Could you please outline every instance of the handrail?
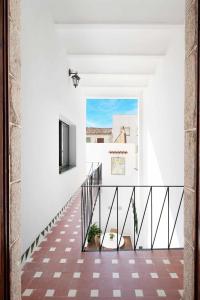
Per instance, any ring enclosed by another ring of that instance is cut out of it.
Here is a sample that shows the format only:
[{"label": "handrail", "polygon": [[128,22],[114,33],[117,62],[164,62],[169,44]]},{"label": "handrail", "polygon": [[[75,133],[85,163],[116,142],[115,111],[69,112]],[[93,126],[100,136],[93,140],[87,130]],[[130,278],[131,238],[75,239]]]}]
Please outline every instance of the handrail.
[{"label": "handrail", "polygon": [[[183,188],[185,186],[181,185],[101,185],[103,184],[100,185],[103,189],[103,187],[109,187],[113,188],[118,187],[130,188],[135,187],[147,188],[152,187],[152,188],[156,187],[154,188],[158,187],[163,188],[172,187],[177,188],[175,187],[179,188]],[[99,187],[99,185],[87,185],[82,184],[82,186],[89,187]]]}]

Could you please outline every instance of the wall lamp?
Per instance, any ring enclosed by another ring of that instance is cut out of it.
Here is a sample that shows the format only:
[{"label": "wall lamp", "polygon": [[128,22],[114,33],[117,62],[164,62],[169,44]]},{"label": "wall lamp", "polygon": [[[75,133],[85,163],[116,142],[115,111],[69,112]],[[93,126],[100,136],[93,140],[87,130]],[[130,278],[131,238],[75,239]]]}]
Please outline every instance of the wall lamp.
[{"label": "wall lamp", "polygon": [[71,76],[73,83],[73,84],[75,88],[77,87],[81,78],[79,77],[78,72],[73,72],[70,68],[68,73],[70,78]]}]

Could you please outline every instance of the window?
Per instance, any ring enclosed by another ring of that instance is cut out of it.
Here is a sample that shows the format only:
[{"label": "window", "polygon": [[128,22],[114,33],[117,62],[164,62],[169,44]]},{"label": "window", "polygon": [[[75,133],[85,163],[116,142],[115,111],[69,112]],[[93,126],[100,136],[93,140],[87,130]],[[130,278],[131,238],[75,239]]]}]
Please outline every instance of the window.
[{"label": "window", "polygon": [[104,138],[97,138],[97,143],[104,143]]},{"label": "window", "polygon": [[125,158],[123,157],[111,157],[111,175],[125,175]]},{"label": "window", "polygon": [[91,143],[91,137],[86,137],[86,143]]},{"label": "window", "polygon": [[68,124],[60,120],[59,121],[59,173],[62,173],[76,166],[76,127],[70,123]]},{"label": "window", "polygon": [[59,170],[62,171],[69,166],[69,125],[63,122],[64,121],[59,121]]}]

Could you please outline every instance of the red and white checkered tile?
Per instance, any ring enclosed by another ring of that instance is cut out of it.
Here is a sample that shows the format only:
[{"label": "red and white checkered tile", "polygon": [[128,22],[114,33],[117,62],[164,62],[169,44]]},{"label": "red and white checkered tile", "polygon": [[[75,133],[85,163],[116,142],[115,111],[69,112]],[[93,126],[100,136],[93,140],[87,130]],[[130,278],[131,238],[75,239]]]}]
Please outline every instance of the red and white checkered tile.
[{"label": "red and white checkered tile", "polygon": [[56,300],[79,299],[84,300],[93,298],[109,300],[108,299],[120,298],[125,300],[134,299],[147,299],[151,300],[162,299],[171,299],[169,300],[181,299],[183,295],[183,250],[136,251],[106,252],[100,253],[96,252],[84,253],[81,252],[80,200],[80,194],[79,192],[74,195],[73,199],[63,214],[49,233],[23,267],[22,274],[22,300]]}]

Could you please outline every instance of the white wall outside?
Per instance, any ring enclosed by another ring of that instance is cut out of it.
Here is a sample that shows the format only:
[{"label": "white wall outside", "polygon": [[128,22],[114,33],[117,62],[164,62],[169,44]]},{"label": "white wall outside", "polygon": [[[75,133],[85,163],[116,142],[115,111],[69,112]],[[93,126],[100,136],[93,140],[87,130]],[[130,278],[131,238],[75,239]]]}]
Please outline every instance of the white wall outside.
[{"label": "white wall outside", "polygon": [[[135,153],[135,144],[120,144],[109,143],[105,144],[86,144],[86,156],[88,160],[96,162],[98,161],[102,163],[102,171],[103,185],[109,185],[113,186],[120,185],[130,185],[130,186],[138,184],[138,172],[135,168],[137,157],[137,153]],[[104,230],[115,191],[115,187],[103,187],[101,190],[101,217],[101,225],[103,230]],[[132,191],[132,188],[125,188],[123,187],[118,189],[119,193],[119,232],[121,232],[125,218]],[[125,175],[111,175],[111,157],[125,157],[126,169]],[[133,220],[132,209],[130,209],[126,224],[124,231],[124,235],[133,236]],[[117,228],[117,213],[116,198],[115,200],[112,212],[108,225],[107,232],[112,228]],[[97,206],[94,215],[93,220],[93,224],[95,221],[98,225],[99,220],[99,216],[98,205]],[[110,154],[109,151],[127,151],[127,154]]]},{"label": "white wall outside", "polygon": [[[104,144],[86,143],[86,155],[87,161],[102,162],[102,172],[103,184],[108,185],[134,185],[138,184],[138,172],[136,169],[136,164],[137,154],[135,151],[135,144],[130,144],[132,143],[127,144],[109,143]],[[126,171],[125,175],[111,175],[111,157],[125,157],[126,165]],[[110,154],[109,151],[127,151],[127,154]]]}]

